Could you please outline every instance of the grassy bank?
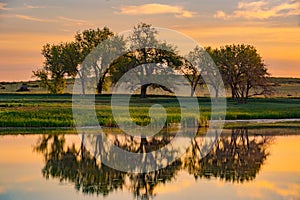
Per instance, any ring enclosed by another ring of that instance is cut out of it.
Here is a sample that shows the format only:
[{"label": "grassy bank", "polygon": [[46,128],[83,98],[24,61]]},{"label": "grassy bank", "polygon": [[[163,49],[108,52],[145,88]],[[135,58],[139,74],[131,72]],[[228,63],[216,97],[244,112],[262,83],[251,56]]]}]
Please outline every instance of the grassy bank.
[{"label": "grassy bank", "polygon": [[[63,95],[35,94],[0,94],[0,127],[74,127],[72,112],[72,96],[67,94]],[[271,119],[294,118],[300,118],[300,98],[280,98],[262,99],[250,99],[249,104],[238,104],[231,100],[228,100],[226,119],[230,120],[245,119]],[[161,104],[166,108],[167,114],[167,123],[176,123],[180,121],[180,110],[176,97],[153,96],[146,99],[141,99],[138,97],[132,97],[130,108],[131,119],[138,124],[145,125],[149,123],[150,119],[148,115],[149,108],[154,104]],[[100,125],[105,126],[115,126],[116,124],[112,116],[110,105],[110,95],[100,95],[96,97],[96,111]],[[198,98],[199,102],[201,115],[201,125],[205,126],[210,117],[210,98]]]}]

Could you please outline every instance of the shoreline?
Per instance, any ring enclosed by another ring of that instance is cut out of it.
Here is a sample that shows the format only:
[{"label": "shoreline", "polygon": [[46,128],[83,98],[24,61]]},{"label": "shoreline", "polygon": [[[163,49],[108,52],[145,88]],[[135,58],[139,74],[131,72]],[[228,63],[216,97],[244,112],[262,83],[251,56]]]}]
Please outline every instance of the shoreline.
[{"label": "shoreline", "polygon": [[[256,129],[263,128],[300,128],[300,118],[293,118],[289,119],[252,119],[230,120],[224,120],[224,124],[223,129],[245,128],[253,129],[254,128],[258,128]],[[0,132],[11,131],[15,131],[13,130],[20,131],[72,131],[76,131],[76,127],[23,127],[19,126],[21,127],[0,127]],[[101,128],[106,129],[118,129],[117,127],[103,126],[101,126]],[[82,127],[80,128],[93,129],[97,127],[98,126],[92,126],[88,127]],[[209,128],[207,127],[199,127],[202,128]]]},{"label": "shoreline", "polygon": [[300,122],[300,118],[293,118],[289,119],[254,119],[232,120],[225,120],[225,124],[228,123],[273,123],[290,122]]}]

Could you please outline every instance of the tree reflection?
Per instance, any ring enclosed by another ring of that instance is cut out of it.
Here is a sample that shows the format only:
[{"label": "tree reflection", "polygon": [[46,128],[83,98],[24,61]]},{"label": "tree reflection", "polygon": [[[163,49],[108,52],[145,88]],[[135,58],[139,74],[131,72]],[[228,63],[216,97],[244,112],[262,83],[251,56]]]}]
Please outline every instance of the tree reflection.
[{"label": "tree reflection", "polygon": [[86,151],[85,147],[81,144],[80,148],[76,148],[75,144],[68,146],[65,145],[65,135],[48,135],[42,137],[38,142],[35,148],[36,151],[43,154],[45,161],[45,165],[42,171],[43,175],[46,179],[53,178],[58,178],[61,182],[65,181],[69,182],[74,183],[76,190],[80,190],[84,193],[95,194],[101,194],[104,196],[108,195],[111,192],[118,189],[122,189],[124,183],[124,179],[126,174],[110,168],[104,165],[99,165],[94,157],[90,155],[90,153]]},{"label": "tree reflection", "polygon": [[219,178],[226,181],[235,182],[241,182],[253,180],[256,176],[264,162],[269,154],[268,149],[273,137],[268,136],[255,136],[249,137],[248,129],[244,128],[239,129],[233,129],[230,137],[223,136],[206,157],[199,159],[201,152],[199,146],[202,138],[195,138],[192,145],[188,151],[183,163],[184,167],[189,173],[194,175],[195,179],[202,178],[206,178],[210,179],[212,177]]},{"label": "tree reflection", "polygon": [[[207,156],[201,159],[201,149],[200,145],[204,138],[200,136],[193,139],[192,144],[185,155],[165,168],[153,172],[145,173],[131,173],[121,172],[106,166],[97,160],[93,155],[97,155],[100,161],[103,154],[103,150],[104,142],[101,134],[96,136],[94,152],[88,152],[83,144],[78,146],[66,143],[65,135],[43,135],[38,141],[34,148],[36,152],[41,153],[45,160],[45,165],[42,171],[43,175],[46,179],[53,178],[58,179],[62,182],[72,182],[77,190],[87,194],[94,194],[106,196],[111,192],[125,188],[131,192],[136,199],[149,199],[155,197],[155,188],[172,181],[177,175],[179,171],[184,170],[195,177],[196,181],[201,178],[209,179],[213,177],[221,180],[233,182],[241,182],[253,180],[256,176],[269,155],[268,148],[273,138],[269,136],[249,136],[247,128],[231,130],[231,136],[224,136],[220,137],[218,142]],[[132,136],[123,136],[113,135],[114,144],[128,151],[135,152],[148,152],[156,149],[169,143],[172,137],[168,136],[164,136],[154,137],[150,139],[142,138],[138,139]]]}]

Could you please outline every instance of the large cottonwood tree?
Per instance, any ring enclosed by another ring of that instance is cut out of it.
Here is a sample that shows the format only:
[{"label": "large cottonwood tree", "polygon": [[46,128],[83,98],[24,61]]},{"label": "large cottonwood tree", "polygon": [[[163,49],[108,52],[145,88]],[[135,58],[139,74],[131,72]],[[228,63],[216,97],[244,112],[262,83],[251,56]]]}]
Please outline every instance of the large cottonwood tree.
[{"label": "large cottonwood tree", "polygon": [[[77,74],[81,81],[83,95],[85,92],[85,81],[92,71],[95,75],[97,82],[97,89],[98,93],[101,93],[108,70],[106,64],[102,58],[103,54],[96,54],[90,55],[94,49],[95,49],[102,43],[113,37],[114,33],[110,31],[106,26],[102,29],[90,29],[80,32],[75,35],[75,41],[57,44],[47,44],[42,47],[42,54],[45,59],[43,67],[33,72],[34,76],[38,78],[45,87],[52,93],[63,93],[66,82],[66,77],[70,77],[74,78]],[[86,62],[88,58],[93,62]]]},{"label": "large cottonwood tree", "polygon": [[33,71],[34,76],[41,80],[42,85],[46,87],[50,92],[55,94],[59,93],[63,93],[66,83],[65,77],[68,76],[74,77],[76,74],[77,67],[80,62],[80,54],[78,50],[78,46],[73,42],[67,43],[61,43],[57,45],[53,44],[47,44],[43,46],[42,50],[42,54],[45,59],[43,68]]},{"label": "large cottonwood tree", "polygon": [[[149,87],[160,88],[167,91],[171,92],[170,88],[166,87],[168,80],[165,80],[165,85],[158,84],[154,83],[149,83],[148,77],[155,75],[160,75],[166,77],[168,75],[174,73],[169,69],[177,65],[181,65],[181,61],[180,57],[176,53],[176,48],[172,45],[161,41],[157,38],[158,32],[153,26],[148,24],[140,23],[134,27],[132,32],[129,36],[127,40],[129,48],[126,54],[125,54],[115,61],[110,70],[113,85],[116,84],[123,75],[127,72],[135,68],[137,74],[140,74],[137,81],[140,87],[140,94],[141,98],[145,98],[147,95],[147,88]],[[136,68],[141,65],[143,67]]]},{"label": "large cottonwood tree", "polygon": [[218,49],[211,50],[210,52],[214,59],[223,77],[224,82],[231,89],[232,97],[241,103],[246,103],[249,97],[257,95],[266,95],[270,94],[271,90],[270,85],[267,79],[269,76],[266,66],[262,58],[255,47],[251,45],[241,44],[233,44],[224,46]]}]

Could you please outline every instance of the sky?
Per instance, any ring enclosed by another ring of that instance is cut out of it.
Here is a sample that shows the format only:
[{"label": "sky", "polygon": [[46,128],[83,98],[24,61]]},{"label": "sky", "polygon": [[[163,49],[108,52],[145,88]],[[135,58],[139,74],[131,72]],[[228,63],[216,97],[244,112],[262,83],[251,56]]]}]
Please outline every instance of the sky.
[{"label": "sky", "polygon": [[0,81],[10,81],[33,80],[32,71],[43,66],[43,57],[41,53],[41,47],[47,43],[55,44],[73,40],[76,32],[88,29],[108,27],[113,31],[117,33],[131,29],[139,22],[149,23],[156,27],[166,28],[175,30],[196,40],[200,46],[206,46],[219,47],[227,44],[240,43],[254,45],[264,60],[271,75],[277,77],[300,77],[300,2],[296,0],[195,0],[188,1],[170,0],[159,1],[139,0],[31,0],[0,0]]}]

